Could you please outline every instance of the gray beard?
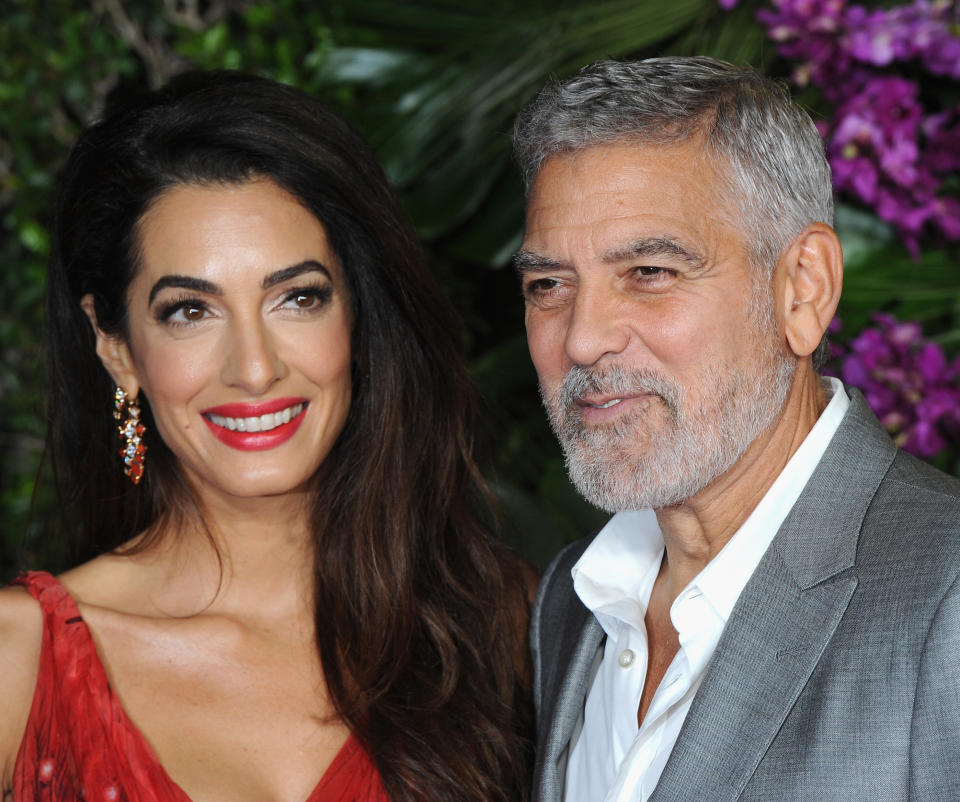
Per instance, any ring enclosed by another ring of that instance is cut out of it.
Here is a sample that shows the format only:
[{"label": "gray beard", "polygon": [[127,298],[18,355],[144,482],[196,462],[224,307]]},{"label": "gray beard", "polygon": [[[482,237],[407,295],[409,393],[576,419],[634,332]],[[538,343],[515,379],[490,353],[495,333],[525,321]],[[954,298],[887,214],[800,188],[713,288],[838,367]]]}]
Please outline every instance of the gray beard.
[{"label": "gray beard", "polygon": [[[548,398],[540,389],[552,426],[562,446],[571,480],[587,501],[608,512],[675,506],[690,499],[736,463],[754,440],[772,424],[785,402],[797,364],[768,340],[759,346],[762,353],[758,370],[747,371],[739,367],[719,368],[707,375],[704,389],[706,402],[693,409],[685,403],[683,386],[656,371],[625,369],[617,366],[601,369],[574,367],[567,373],[556,393]],[[612,425],[586,427],[576,400],[589,393],[619,396],[646,393],[654,395]],[[651,429],[647,422],[651,416],[665,421],[659,429]]]}]

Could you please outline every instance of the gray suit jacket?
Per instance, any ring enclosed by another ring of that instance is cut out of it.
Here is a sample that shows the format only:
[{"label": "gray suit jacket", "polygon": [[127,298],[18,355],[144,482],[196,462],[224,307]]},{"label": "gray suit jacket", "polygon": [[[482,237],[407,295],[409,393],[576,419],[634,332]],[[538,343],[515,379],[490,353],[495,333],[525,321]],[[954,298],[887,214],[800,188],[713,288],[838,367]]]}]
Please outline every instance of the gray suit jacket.
[{"label": "gray suit jacket", "polygon": [[[725,802],[729,800],[960,801],[960,483],[896,449],[859,394],[853,393],[852,403],[825,455],[736,603],[650,802]],[[538,740],[535,798],[539,802],[561,801],[567,755],[602,648],[603,630],[573,592],[570,570],[589,541],[580,541],[561,553],[544,575],[533,612],[531,636],[534,661]]]}]

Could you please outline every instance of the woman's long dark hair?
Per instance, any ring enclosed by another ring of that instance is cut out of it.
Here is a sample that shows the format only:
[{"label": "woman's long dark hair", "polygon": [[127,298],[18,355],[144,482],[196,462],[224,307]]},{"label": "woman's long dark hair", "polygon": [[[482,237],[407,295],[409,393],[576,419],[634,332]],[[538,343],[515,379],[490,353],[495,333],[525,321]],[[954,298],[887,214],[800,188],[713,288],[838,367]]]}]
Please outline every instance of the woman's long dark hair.
[{"label": "woman's long dark hair", "polygon": [[[523,631],[527,609],[521,571],[471,511],[483,485],[472,458],[472,393],[457,340],[459,322],[433,277],[373,154],[353,129],[319,102],[298,90],[262,79],[227,72],[184,75],[161,90],[124,100],[80,137],[65,168],[57,215],[48,294],[51,392],[48,445],[65,507],[76,523],[81,556],[115,548],[143,531],[156,537],[172,519],[196,511],[173,456],[158,437],[151,438],[145,480],[136,488],[121,473],[112,403],[113,385],[95,353],[92,330],[79,305],[84,294],[92,293],[99,326],[108,333],[127,334],[126,291],[139,263],[138,220],[167,188],[183,184],[233,184],[266,177],[293,195],[321,221],[342,264],[354,312],[352,404],[344,430],[315,479],[313,510],[316,641],[329,692],[337,711],[369,749],[392,800],[501,800],[526,798],[528,754]],[[143,404],[148,430],[154,432],[148,403]]]}]

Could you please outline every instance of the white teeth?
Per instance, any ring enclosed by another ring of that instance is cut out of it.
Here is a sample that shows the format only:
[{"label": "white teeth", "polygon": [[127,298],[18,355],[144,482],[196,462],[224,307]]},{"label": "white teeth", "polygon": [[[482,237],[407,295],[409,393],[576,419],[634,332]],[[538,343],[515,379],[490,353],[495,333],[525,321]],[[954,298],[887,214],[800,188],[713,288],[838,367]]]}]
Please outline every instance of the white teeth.
[{"label": "white teeth", "polygon": [[604,409],[609,408],[617,404],[621,403],[622,399],[616,398],[602,404],[594,405],[598,408]]},{"label": "white teeth", "polygon": [[233,431],[248,432],[266,432],[288,422],[300,414],[304,405],[300,403],[275,413],[268,413],[260,416],[232,418],[207,413],[206,417],[215,424]]}]

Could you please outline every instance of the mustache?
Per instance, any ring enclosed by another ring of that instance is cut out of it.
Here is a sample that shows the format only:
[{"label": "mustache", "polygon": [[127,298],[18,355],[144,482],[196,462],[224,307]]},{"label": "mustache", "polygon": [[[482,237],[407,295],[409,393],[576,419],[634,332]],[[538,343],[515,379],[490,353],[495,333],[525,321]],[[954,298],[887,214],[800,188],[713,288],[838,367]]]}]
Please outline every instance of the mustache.
[{"label": "mustache", "polygon": [[648,369],[628,369],[614,365],[606,368],[594,368],[575,366],[570,369],[551,398],[544,398],[547,407],[558,412],[572,409],[581,398],[588,394],[596,394],[622,396],[649,394],[660,396],[672,417],[678,417],[682,408],[683,389],[679,383],[656,371]]}]

